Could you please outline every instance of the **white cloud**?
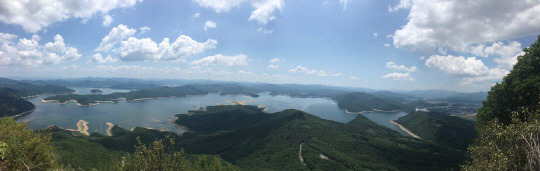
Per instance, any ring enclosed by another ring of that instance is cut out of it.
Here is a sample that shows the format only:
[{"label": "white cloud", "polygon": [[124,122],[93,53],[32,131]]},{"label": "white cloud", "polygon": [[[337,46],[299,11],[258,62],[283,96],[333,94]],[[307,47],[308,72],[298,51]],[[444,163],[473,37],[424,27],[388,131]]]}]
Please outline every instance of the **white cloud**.
[{"label": "white cloud", "polygon": [[205,42],[200,43],[194,40],[190,37],[185,35],[181,35],[171,44],[169,42],[169,38],[164,38],[161,43],[158,44],[149,38],[145,38],[139,39],[134,37],[130,37],[126,40],[121,42],[119,48],[114,50],[118,53],[118,57],[122,60],[129,61],[150,61],[154,60],[173,61],[185,61],[185,58],[191,56],[199,54],[209,49],[214,49],[218,41],[213,39],[209,39]]},{"label": "white cloud", "polygon": [[487,73],[488,69],[481,60],[479,60],[474,57],[470,57],[466,58],[462,56],[458,56],[458,57],[450,55],[446,56],[433,55],[426,60],[425,65],[431,68],[437,68],[449,74],[459,75],[478,76]]},{"label": "white cloud", "polygon": [[112,28],[108,35],[104,37],[96,50],[105,52],[111,50],[112,48],[123,40],[135,34],[136,30],[128,27],[122,24],[120,24],[116,27]]},{"label": "white cloud", "polygon": [[107,55],[104,59],[103,56],[99,53],[97,53],[92,56],[92,60],[91,60],[88,62],[95,63],[110,63],[118,61],[118,59],[116,58],[114,58],[109,55]]},{"label": "white cloud", "polygon": [[319,70],[317,75],[320,76],[328,76],[327,72],[323,70]]},{"label": "white cloud", "polygon": [[384,47],[390,47],[392,45],[388,44],[384,44]]},{"label": "white cloud", "polygon": [[[152,61],[156,60],[171,61],[185,61],[185,58],[191,56],[199,54],[209,49],[215,49],[218,40],[210,39],[205,42],[197,42],[190,37],[185,35],[180,35],[172,44],[169,42],[169,38],[164,38],[161,43],[158,44],[149,38],[136,38],[131,36],[135,34],[137,30],[132,28],[128,28],[127,26],[121,24],[116,27],[114,27],[108,35],[104,37],[96,51],[107,52],[112,52],[117,54],[117,58],[124,61]],[[143,32],[151,28],[146,27],[142,27],[139,29]]]},{"label": "white cloud", "polygon": [[510,72],[504,69],[496,68],[488,68],[482,61],[477,59],[474,57],[470,57],[466,58],[462,56],[455,57],[451,55],[445,56],[433,55],[426,60],[425,65],[431,68],[436,68],[445,72],[448,74],[463,77],[462,84],[470,84],[476,82],[496,81],[501,79]]},{"label": "white cloud", "polygon": [[32,39],[27,39],[25,38],[19,39],[17,43],[13,41],[16,37],[16,35],[4,33],[0,33],[0,42],[2,45],[0,48],[0,65],[34,66],[46,64],[56,64],[63,61],[77,60],[81,57],[76,48],[66,45],[62,36],[57,34],[54,38],[54,42],[49,42],[44,45],[39,45],[40,36],[34,35],[33,34]]},{"label": "white cloud", "polygon": [[415,72],[417,68],[416,66],[407,67],[403,65],[399,65],[399,66],[397,65],[393,62],[387,62],[386,64],[386,68],[387,68],[394,70],[399,71],[403,70],[401,71],[411,72]]},{"label": "white cloud", "polygon": [[208,20],[207,20],[204,25],[204,29],[206,32],[208,28],[216,28],[216,23],[212,21]]},{"label": "white cloud", "polygon": [[279,66],[278,65],[270,64],[267,66],[267,69],[279,69]]},{"label": "white cloud", "polygon": [[410,81],[414,80],[410,75],[410,73],[406,72],[408,73],[401,73],[396,72],[388,74],[387,74],[381,77],[384,78],[390,78],[394,80],[405,80]]},{"label": "white cloud", "polygon": [[315,74],[319,71],[317,70],[311,70],[307,68],[300,65],[298,65],[298,66],[294,68],[289,70],[289,72],[296,73],[302,73],[311,74]]},{"label": "white cloud", "polygon": [[228,66],[247,66],[248,64],[247,55],[241,54],[233,56],[226,56],[219,54],[217,54],[217,55],[205,57],[205,58],[191,62],[190,64],[195,65],[211,65],[224,64]]},{"label": "white cloud", "polygon": [[344,75],[341,73],[334,73],[336,74],[332,74],[332,76],[337,77]]},{"label": "white cloud", "polygon": [[232,8],[240,5],[244,3],[250,3],[255,10],[253,10],[248,20],[256,20],[259,24],[264,25],[271,21],[275,19],[274,11],[282,9],[283,5],[283,0],[193,0],[203,7],[210,8],[214,9],[217,13],[226,12]]},{"label": "white cloud", "polygon": [[261,27],[259,29],[258,27],[258,32],[260,32],[264,34],[269,34],[273,33],[273,30],[267,30]]},{"label": "white cloud", "polygon": [[378,37],[378,33],[376,32],[374,33],[373,34],[374,37]]},{"label": "white cloud", "polygon": [[270,63],[277,63],[282,62],[285,60],[277,58],[274,58],[270,60]]},{"label": "white cloud", "polygon": [[504,45],[504,43],[499,41],[492,44],[491,46],[481,45],[471,47],[471,53],[482,57],[495,56],[499,56],[493,60],[498,64],[498,68],[508,69],[512,68],[515,63],[517,63],[517,57],[524,54],[521,47],[521,43],[520,43],[516,41],[511,41],[507,44],[509,45]]},{"label": "white cloud", "polygon": [[145,34],[143,33],[147,32],[151,30],[151,28],[147,26],[144,26],[139,28],[140,34]]},{"label": "white cloud", "polygon": [[431,52],[439,47],[456,51],[465,52],[469,50],[469,46],[473,44],[480,44],[532,35],[536,35],[540,34],[540,7],[540,1],[536,0],[509,1],[507,0],[463,0],[459,1],[439,0],[401,0],[398,5],[389,9],[391,11],[402,9],[409,9],[408,23],[394,33],[393,42],[394,46],[411,50],[418,50],[426,52]]},{"label": "white cloud", "polygon": [[359,78],[355,76],[350,76],[349,79],[352,80],[359,80]]},{"label": "white cloud", "polygon": [[0,21],[7,24],[12,24],[22,26],[23,29],[28,32],[36,32],[56,22],[64,21],[70,18],[79,18],[85,20],[91,18],[97,13],[105,14],[114,9],[119,8],[125,8],[134,6],[134,5],[141,0],[114,0],[116,1],[106,0],[80,1],[68,1],[46,0],[18,1],[8,0],[2,0],[0,3],[1,10],[0,11]]},{"label": "white cloud", "polygon": [[107,14],[105,14],[104,16],[103,14],[103,18],[102,25],[104,26],[108,26],[112,23],[113,19],[112,16],[111,16]]},{"label": "white cloud", "polygon": [[339,0],[342,5],[343,3],[343,9],[346,9],[347,5],[351,0]]},{"label": "white cloud", "polygon": [[195,13],[194,15],[193,13],[193,18],[198,18],[200,15],[200,13]]}]

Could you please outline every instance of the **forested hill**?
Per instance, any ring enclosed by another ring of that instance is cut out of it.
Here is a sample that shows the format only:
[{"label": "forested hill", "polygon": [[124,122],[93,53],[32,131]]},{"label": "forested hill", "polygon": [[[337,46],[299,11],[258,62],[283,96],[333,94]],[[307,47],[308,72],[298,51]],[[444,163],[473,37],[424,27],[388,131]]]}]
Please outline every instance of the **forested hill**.
[{"label": "forested hill", "polygon": [[[296,110],[287,110],[272,114],[263,113],[254,106],[218,106],[207,108],[207,111],[200,111],[187,115],[181,115],[176,123],[180,123],[192,130],[183,134],[180,141],[181,145],[187,153],[198,154],[216,154],[238,166],[249,170],[264,169],[291,170],[404,170],[446,170],[456,168],[464,159],[464,153],[456,150],[425,141],[402,136],[396,132],[379,125],[360,115],[355,119],[347,124],[325,120],[310,114]],[[304,160],[305,165],[301,164],[300,157]]]},{"label": "forested hill", "polygon": [[466,150],[469,145],[473,143],[477,135],[473,121],[467,120],[457,117],[435,112],[414,112],[398,119],[396,122],[402,125],[417,135],[424,139],[431,140],[440,144],[463,150]]},{"label": "forested hill", "polygon": [[0,117],[17,115],[29,112],[35,109],[35,106],[31,103],[23,99],[19,98],[16,94],[17,94],[17,90],[12,89],[8,88],[0,88]]},{"label": "forested hill", "polygon": [[25,97],[38,95],[44,93],[71,93],[75,91],[75,90],[59,85],[54,84],[50,84],[38,85],[30,83],[18,81],[10,79],[4,78],[0,78],[0,87],[6,88],[10,88],[16,90],[15,95],[21,97]]},{"label": "forested hill", "polygon": [[358,112],[378,110],[389,111],[402,110],[407,108],[399,101],[392,97],[392,98],[377,97],[373,95],[365,93],[358,92],[356,93],[350,93],[338,96],[335,99],[337,102],[339,108],[348,110],[350,112]]}]

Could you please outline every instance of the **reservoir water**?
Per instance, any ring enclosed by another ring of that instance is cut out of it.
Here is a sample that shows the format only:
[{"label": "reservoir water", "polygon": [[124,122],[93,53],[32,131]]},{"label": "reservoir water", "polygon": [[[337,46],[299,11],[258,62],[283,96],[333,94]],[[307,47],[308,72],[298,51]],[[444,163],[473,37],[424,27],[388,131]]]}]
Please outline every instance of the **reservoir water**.
[{"label": "reservoir water", "polygon": [[[73,101],[66,104],[62,104],[51,102],[45,103],[40,100],[52,94],[43,94],[37,97],[25,99],[31,102],[36,106],[36,111],[16,119],[21,122],[27,122],[32,129],[42,129],[50,125],[54,125],[71,129],[76,129],[76,123],[80,120],[84,120],[88,122],[89,132],[97,132],[104,133],[108,127],[105,122],[109,122],[127,129],[137,126],[151,128],[161,130],[167,130],[179,133],[185,132],[183,130],[171,124],[170,121],[175,114],[186,113],[190,110],[196,110],[200,107],[209,106],[219,104],[231,104],[227,101],[242,101],[248,105],[263,105],[268,108],[267,113],[273,113],[288,109],[298,109],[315,115],[325,119],[345,123],[354,119],[357,114],[349,114],[342,110],[340,110],[335,102],[329,99],[323,98],[295,98],[287,96],[272,96],[267,93],[263,93],[257,98],[241,95],[229,95],[221,96],[218,94],[211,94],[200,96],[193,96],[178,98],[173,97],[167,98],[161,98],[137,101],[126,101],[122,100],[117,103],[102,103],[98,105],[90,106],[78,106]],[[407,114],[403,112],[374,112],[361,114],[373,121],[396,131],[403,135],[409,135],[389,122]],[[89,94],[91,89],[85,88],[74,88],[77,94]],[[116,92],[124,92],[128,90],[106,89],[100,89],[105,94]]]}]

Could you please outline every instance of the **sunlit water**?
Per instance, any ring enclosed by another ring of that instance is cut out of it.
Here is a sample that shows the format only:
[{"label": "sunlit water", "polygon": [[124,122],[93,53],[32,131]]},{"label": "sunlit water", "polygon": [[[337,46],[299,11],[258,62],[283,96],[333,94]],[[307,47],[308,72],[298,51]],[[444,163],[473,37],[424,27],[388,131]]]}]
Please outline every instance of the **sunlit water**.
[{"label": "sunlit water", "polygon": [[[298,109],[315,115],[325,119],[345,123],[352,120],[357,116],[354,114],[348,114],[338,108],[336,103],[330,99],[322,98],[294,98],[287,96],[272,96],[267,93],[263,93],[257,98],[241,95],[231,95],[221,96],[218,94],[213,94],[198,96],[192,96],[180,98],[161,98],[137,101],[127,101],[122,100],[117,103],[103,103],[93,106],[78,106],[73,101],[66,104],[62,104],[51,102],[45,103],[40,101],[51,94],[44,94],[27,100],[36,105],[36,110],[29,114],[17,118],[18,121],[24,122],[28,122],[30,127],[34,129],[41,129],[50,125],[54,125],[66,128],[76,129],[76,123],[80,120],[84,120],[88,122],[89,132],[99,132],[104,133],[108,127],[105,122],[109,122],[127,129],[137,126],[172,131],[179,133],[184,131],[169,122],[175,114],[185,113],[189,110],[195,110],[201,107],[219,104],[230,104],[228,100],[237,101],[243,101],[249,105],[264,105],[268,113],[278,112],[287,109]],[[400,112],[390,113],[378,112],[361,114],[379,124],[390,128],[404,135],[408,135],[390,122],[390,121],[406,115],[406,113]],[[75,88],[77,94],[90,94],[91,89],[83,88]],[[128,90],[106,89],[101,89],[104,94],[116,92],[124,92]]]}]

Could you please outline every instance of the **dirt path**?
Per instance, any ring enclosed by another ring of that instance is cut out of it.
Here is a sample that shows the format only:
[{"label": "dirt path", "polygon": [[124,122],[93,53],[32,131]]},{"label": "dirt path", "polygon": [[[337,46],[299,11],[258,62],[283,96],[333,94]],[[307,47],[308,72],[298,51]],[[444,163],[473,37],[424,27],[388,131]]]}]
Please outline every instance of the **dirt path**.
[{"label": "dirt path", "polygon": [[307,167],[306,163],[305,163],[303,158],[302,155],[302,147],[304,143],[301,143],[299,149],[299,159],[302,165],[306,166]]},{"label": "dirt path", "polygon": [[398,126],[399,127],[401,127],[399,128],[415,138],[422,139],[422,138],[413,133],[409,130],[400,124],[395,122],[396,121],[390,121],[391,123]]}]

